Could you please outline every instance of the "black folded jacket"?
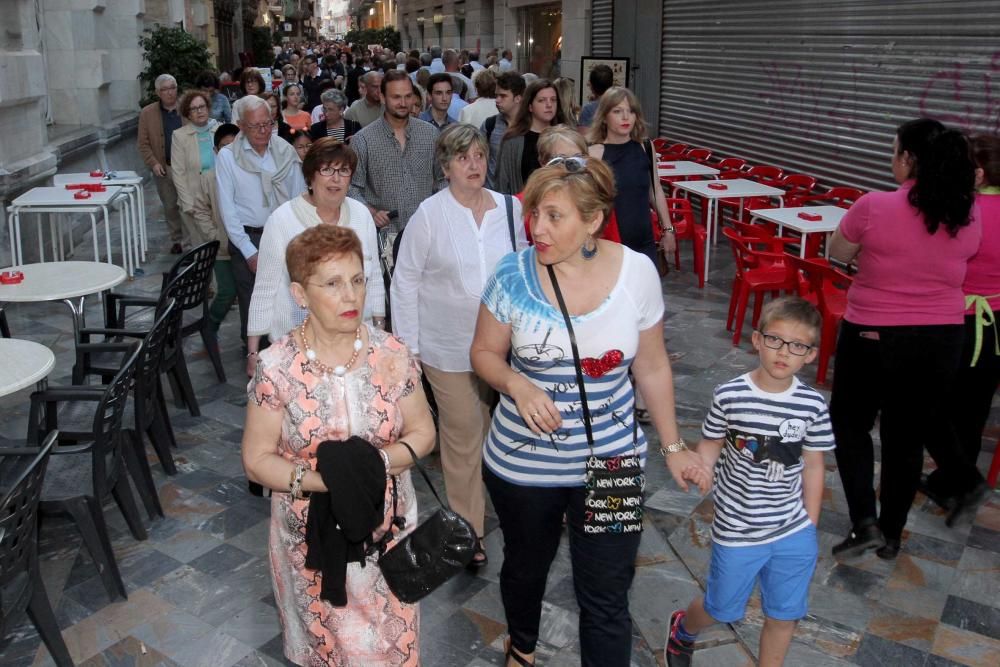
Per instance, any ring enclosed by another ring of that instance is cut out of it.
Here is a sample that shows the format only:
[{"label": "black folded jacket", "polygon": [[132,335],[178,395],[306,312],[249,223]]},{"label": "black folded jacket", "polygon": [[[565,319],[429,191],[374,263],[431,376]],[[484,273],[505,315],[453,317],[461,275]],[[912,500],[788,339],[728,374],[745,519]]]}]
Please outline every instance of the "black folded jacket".
[{"label": "black folded jacket", "polygon": [[377,449],[364,439],[355,436],[345,441],[324,441],[317,447],[317,469],[329,492],[311,494],[306,525],[306,568],[321,570],[322,576],[321,598],[336,606],[345,606],[347,602],[345,583],[347,562],[365,562],[366,548],[373,533],[383,521],[386,478],[384,463]]}]

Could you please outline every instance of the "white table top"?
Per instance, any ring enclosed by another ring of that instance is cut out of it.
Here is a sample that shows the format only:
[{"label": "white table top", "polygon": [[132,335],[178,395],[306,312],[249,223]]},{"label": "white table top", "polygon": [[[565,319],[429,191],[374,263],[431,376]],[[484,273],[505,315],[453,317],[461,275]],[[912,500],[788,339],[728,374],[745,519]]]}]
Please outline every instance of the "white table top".
[{"label": "white table top", "polygon": [[0,284],[0,302],[27,302],[50,301],[76,298],[103,291],[119,285],[126,280],[127,275],[124,269],[115,265],[101,262],[81,261],[60,261],[29,264],[4,270],[18,270],[25,274],[22,283],[11,285]]},{"label": "white table top", "polygon": [[[783,227],[806,233],[820,233],[831,232],[837,229],[847,210],[837,206],[827,205],[817,206],[793,207],[756,210],[750,210],[753,216],[775,223]],[[823,219],[812,221],[803,219],[799,217],[799,213],[807,213],[821,215]]]},{"label": "white table top", "polygon": [[716,168],[690,161],[664,161],[658,163],[658,175],[661,177],[682,177],[708,175],[711,176],[717,175],[721,172]]},{"label": "white table top", "polygon": [[77,190],[67,190],[64,186],[58,187],[36,187],[18,197],[11,203],[11,207],[23,207],[78,206],[82,207],[89,206],[103,206],[109,204],[123,189],[121,187],[108,186],[105,192],[92,192],[90,198],[82,199],[75,199],[74,195]]},{"label": "white table top", "polygon": [[131,171],[115,171],[116,178],[110,179],[103,177],[91,177],[88,172],[57,174],[53,176],[53,182],[54,186],[64,186],[68,184],[83,183],[103,183],[106,185],[131,185],[143,183],[143,179],[137,172]]},{"label": "white table top", "polygon": [[45,346],[37,343],[24,340],[0,338],[0,357],[3,361],[0,365],[0,396],[4,396],[33,385],[40,380],[48,376],[54,367],[55,359],[53,352]]},{"label": "white table top", "polygon": [[[710,181],[701,180],[697,181],[683,181],[672,183],[672,187],[685,190],[707,198],[741,198],[761,196],[781,196],[786,193],[778,188],[761,184],[747,179],[734,179],[730,180]],[[717,189],[709,187],[710,184],[721,184],[727,185],[726,189]]]}]

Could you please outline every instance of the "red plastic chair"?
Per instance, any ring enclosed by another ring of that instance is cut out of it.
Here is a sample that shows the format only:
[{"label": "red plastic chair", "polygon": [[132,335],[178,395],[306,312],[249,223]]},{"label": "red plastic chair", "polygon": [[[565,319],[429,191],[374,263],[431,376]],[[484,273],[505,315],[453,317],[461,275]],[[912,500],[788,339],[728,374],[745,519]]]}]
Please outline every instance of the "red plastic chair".
[{"label": "red plastic chair", "polygon": [[[750,293],[754,292],[755,300],[751,325],[756,327],[763,304],[763,293],[770,292],[776,297],[780,291],[795,293],[798,288],[797,277],[792,265],[786,258],[784,247],[791,239],[777,237],[768,239],[747,237],[725,227],[722,232],[730,242],[736,265],[727,321],[727,330],[733,330],[733,345],[739,344]],[[760,250],[761,245],[768,250]]]},{"label": "red plastic chair", "polygon": [[667,212],[675,229],[675,237],[678,243],[675,252],[675,267],[680,271],[680,241],[689,240],[693,242],[693,251],[694,267],[699,283],[699,287],[703,288],[705,283],[704,262],[705,247],[707,240],[707,231],[703,225],[696,224],[690,201],[682,198],[666,198]]},{"label": "red plastic chair", "polygon": [[683,158],[686,151],[690,148],[687,144],[679,143],[675,143],[666,147],[660,154],[661,159],[676,160]]},{"label": "red plastic chair", "polygon": [[833,205],[847,209],[864,194],[861,190],[853,188],[837,186],[832,188],[828,191],[824,193],[809,194],[786,197],[785,202],[786,206],[801,206],[811,204],[820,204]]},{"label": "red plastic chair", "polygon": [[730,178],[740,178],[744,175],[742,171],[746,164],[746,161],[740,158],[723,158],[714,166],[720,170],[719,178],[723,179]]},{"label": "red plastic chair", "polygon": [[711,150],[706,148],[692,148],[685,153],[684,157],[691,161],[702,164],[707,164],[712,154]]},{"label": "red plastic chair", "polygon": [[[778,167],[763,165],[758,165],[751,168],[739,177],[750,179],[762,184],[781,188],[782,170]],[[719,200],[719,217],[720,221],[725,219],[726,210],[732,210],[731,218],[735,220],[740,214],[740,198],[727,197]],[[750,200],[743,199],[744,213]]]},{"label": "red plastic chair", "polygon": [[654,149],[659,154],[665,151],[669,144],[667,139],[660,137],[658,137],[654,139],[653,138],[652,142]]},{"label": "red plastic chair", "polygon": [[804,280],[799,282],[799,294],[814,304],[821,314],[822,322],[816,383],[825,385],[830,359],[835,351],[838,328],[846,310],[847,300],[847,290],[853,281],[851,277],[825,262],[804,259],[789,254],[788,259]]},{"label": "red plastic chair", "polygon": [[[799,201],[810,196],[818,181],[815,177],[804,174],[788,174],[781,179],[778,186],[786,192],[783,198],[785,207],[802,205],[789,203]],[[744,205],[743,217],[746,222],[753,218],[752,211],[757,210],[778,208],[777,202],[768,197],[756,197],[746,201]],[[761,224],[767,225],[773,233],[777,233],[777,226],[772,223],[762,221]],[[816,235],[816,244],[811,243],[813,239],[809,239],[811,245],[816,245],[818,250],[819,241],[823,240],[821,236]],[[819,252],[808,255],[813,256]]]}]

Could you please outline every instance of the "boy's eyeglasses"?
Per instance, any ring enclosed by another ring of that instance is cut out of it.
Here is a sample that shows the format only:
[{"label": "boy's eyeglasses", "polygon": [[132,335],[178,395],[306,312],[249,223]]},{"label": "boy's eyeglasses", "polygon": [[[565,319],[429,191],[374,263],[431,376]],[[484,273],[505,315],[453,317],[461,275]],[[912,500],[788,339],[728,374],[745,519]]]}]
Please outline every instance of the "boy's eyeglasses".
[{"label": "boy's eyeglasses", "polygon": [[587,163],[587,158],[574,156],[566,157],[558,156],[548,161],[545,166],[561,165],[570,173],[577,173],[585,170]]},{"label": "boy's eyeglasses", "polygon": [[773,334],[769,334],[762,332],[759,332],[766,347],[770,349],[779,350],[786,344],[790,353],[796,356],[806,356],[814,346],[795,341],[787,341]]}]

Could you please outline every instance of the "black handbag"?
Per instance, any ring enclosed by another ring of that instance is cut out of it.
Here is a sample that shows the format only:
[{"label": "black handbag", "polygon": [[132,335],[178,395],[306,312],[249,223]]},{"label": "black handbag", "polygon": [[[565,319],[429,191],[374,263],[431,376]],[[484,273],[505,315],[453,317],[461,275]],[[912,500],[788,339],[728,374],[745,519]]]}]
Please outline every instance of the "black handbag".
[{"label": "black handbag", "polygon": [[[476,533],[470,522],[445,506],[424,469],[408,444],[401,442],[409,451],[416,468],[424,478],[441,507],[429,518],[392,548],[384,551],[384,540],[378,565],[391,591],[404,603],[416,603],[465,568],[472,561],[477,545]],[[393,525],[403,527],[405,519],[397,516],[397,478],[393,476]]]},{"label": "black handbag", "polygon": [[633,416],[633,453],[609,457],[600,457],[593,453],[594,442],[591,419],[578,347],[570,315],[566,306],[552,266],[548,264],[547,269],[567,330],[572,350],[583,419],[589,447],[592,452],[585,462],[587,492],[584,502],[583,531],[589,534],[618,534],[643,532],[643,525],[645,478],[637,443],[638,426]]}]

